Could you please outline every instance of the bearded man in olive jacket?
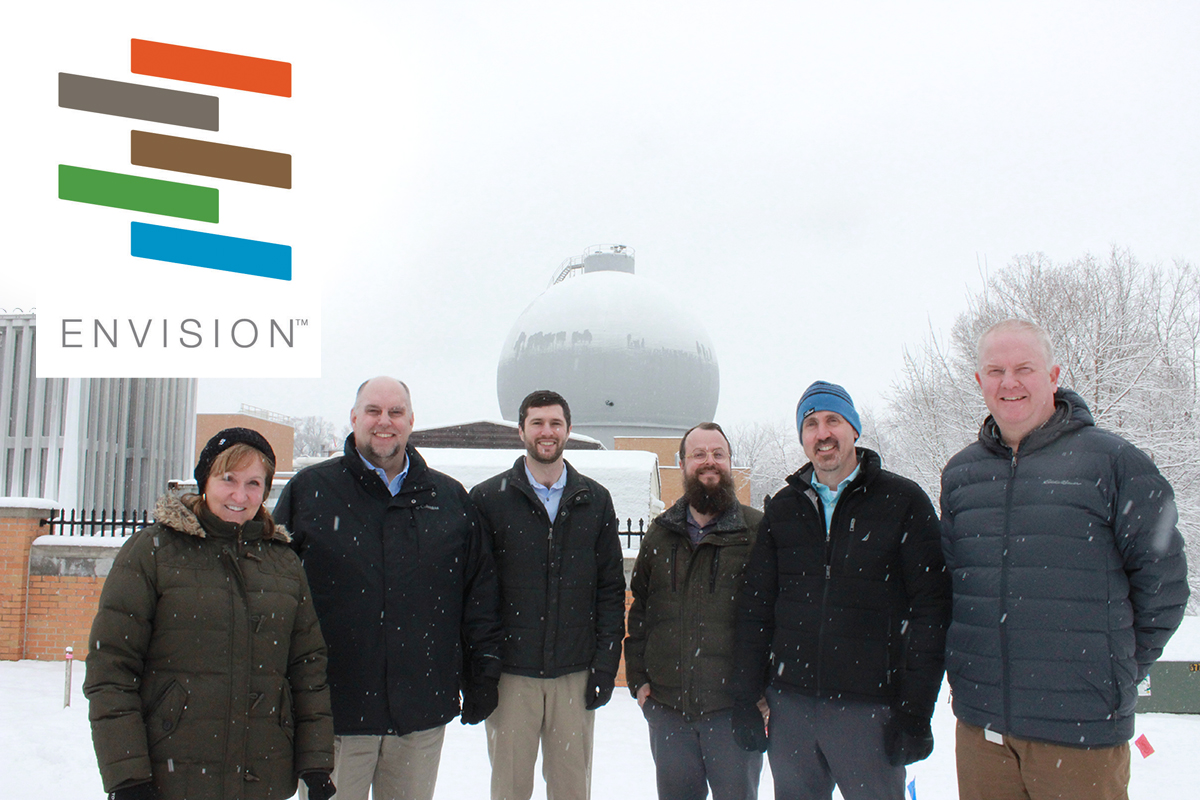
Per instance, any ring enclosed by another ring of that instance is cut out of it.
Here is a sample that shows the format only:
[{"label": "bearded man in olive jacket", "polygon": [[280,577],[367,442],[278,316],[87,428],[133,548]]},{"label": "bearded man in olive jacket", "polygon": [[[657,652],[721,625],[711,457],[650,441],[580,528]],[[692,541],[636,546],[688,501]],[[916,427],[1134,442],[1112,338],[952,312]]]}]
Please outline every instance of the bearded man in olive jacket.
[{"label": "bearded man in olive jacket", "polygon": [[652,522],[642,542],[631,580],[632,601],[625,644],[627,683],[648,721],[659,799],[704,797],[710,787],[714,800],[752,800],[756,797],[762,763],[761,754],[743,751],[733,739],[731,682],[737,592],[762,513],[737,502],[731,467],[731,447],[720,426],[708,421],[691,428],[681,440],[679,456],[684,478],[684,496]]}]

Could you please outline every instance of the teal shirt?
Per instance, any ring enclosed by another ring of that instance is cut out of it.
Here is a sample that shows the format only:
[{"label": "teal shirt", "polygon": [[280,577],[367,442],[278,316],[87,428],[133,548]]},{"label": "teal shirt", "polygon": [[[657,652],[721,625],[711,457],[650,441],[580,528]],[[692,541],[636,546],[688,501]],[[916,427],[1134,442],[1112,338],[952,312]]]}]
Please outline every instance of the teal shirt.
[{"label": "teal shirt", "polygon": [[860,462],[851,473],[839,483],[834,490],[817,480],[815,468],[810,482],[821,501],[824,509],[826,532],[829,533],[834,509],[843,491],[859,474],[861,467]]}]

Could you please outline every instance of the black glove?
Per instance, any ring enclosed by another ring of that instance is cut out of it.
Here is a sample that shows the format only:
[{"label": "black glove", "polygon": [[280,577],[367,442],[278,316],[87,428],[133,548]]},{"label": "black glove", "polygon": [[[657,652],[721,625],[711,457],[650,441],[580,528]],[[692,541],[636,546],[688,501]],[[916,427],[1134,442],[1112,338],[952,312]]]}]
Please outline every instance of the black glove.
[{"label": "black glove", "polygon": [[589,676],[585,697],[585,710],[594,710],[605,705],[611,698],[615,684],[615,675],[606,671],[592,669]]},{"label": "black glove", "polygon": [[300,777],[305,783],[309,800],[329,800],[334,794],[336,790],[329,773],[317,770],[303,772]]},{"label": "black glove", "polygon": [[885,728],[884,735],[885,750],[892,766],[903,766],[923,760],[931,754],[934,746],[934,740],[929,719],[915,716],[902,711],[896,711]]},{"label": "black glove", "polygon": [[146,782],[116,789],[108,795],[109,800],[158,800],[159,795],[153,782]]},{"label": "black glove", "polygon": [[477,724],[485,720],[496,708],[498,704],[498,678],[484,677],[464,687],[461,720],[462,724]]},{"label": "black glove", "polygon": [[768,749],[768,738],[764,718],[756,703],[735,703],[732,715],[732,733],[735,741],[744,751],[762,753]]}]

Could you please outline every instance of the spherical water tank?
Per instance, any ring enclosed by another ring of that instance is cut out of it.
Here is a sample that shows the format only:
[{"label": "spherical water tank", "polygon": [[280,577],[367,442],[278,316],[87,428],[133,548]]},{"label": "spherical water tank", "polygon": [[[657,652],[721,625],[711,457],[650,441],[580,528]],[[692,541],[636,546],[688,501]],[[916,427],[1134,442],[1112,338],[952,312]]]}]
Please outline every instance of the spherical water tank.
[{"label": "spherical water tank", "polygon": [[516,421],[521,400],[534,389],[551,389],[563,395],[570,404],[574,431],[596,437],[611,447],[613,436],[677,435],[699,422],[713,419],[719,396],[719,370],[713,347],[699,315],[686,316],[676,300],[634,272],[633,251],[620,245],[593,247],[580,258],[563,263],[555,282],[533,301],[517,319],[503,346],[497,374],[498,399],[504,419]]}]

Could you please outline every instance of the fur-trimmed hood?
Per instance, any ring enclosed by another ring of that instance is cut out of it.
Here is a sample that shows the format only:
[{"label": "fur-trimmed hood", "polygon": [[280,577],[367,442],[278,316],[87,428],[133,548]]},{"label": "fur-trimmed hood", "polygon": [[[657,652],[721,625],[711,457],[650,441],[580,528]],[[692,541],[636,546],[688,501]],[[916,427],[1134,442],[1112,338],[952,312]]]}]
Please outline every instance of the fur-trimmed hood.
[{"label": "fur-trimmed hood", "polygon": [[[178,497],[174,495],[168,494],[160,497],[156,503],[154,514],[155,521],[176,531],[201,538],[206,538],[207,534],[196,514]],[[274,524],[270,539],[286,544],[291,542],[291,537],[282,525]],[[260,511],[260,513],[269,514],[269,512]]]}]

